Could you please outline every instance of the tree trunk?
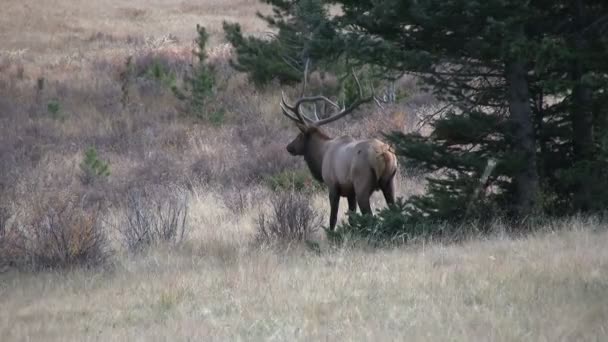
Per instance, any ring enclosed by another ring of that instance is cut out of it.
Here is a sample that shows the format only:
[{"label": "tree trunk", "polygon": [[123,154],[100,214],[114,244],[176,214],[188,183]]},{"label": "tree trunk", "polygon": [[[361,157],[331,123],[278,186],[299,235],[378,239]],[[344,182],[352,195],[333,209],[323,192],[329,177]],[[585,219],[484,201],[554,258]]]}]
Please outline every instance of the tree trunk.
[{"label": "tree trunk", "polygon": [[533,114],[530,105],[530,94],[524,66],[521,61],[513,61],[506,64],[506,77],[508,85],[508,97],[509,103],[510,119],[513,125],[513,147],[516,153],[521,156],[522,166],[514,176],[515,192],[514,213],[517,219],[522,219],[531,214],[535,211],[537,204],[539,189],[539,184],[536,157],[536,147],[533,123]]},{"label": "tree trunk", "polygon": [[[575,4],[575,14],[577,30],[575,35],[573,44],[574,48],[578,53],[573,63],[571,75],[573,83],[571,116],[572,126],[572,142],[574,161],[579,162],[591,161],[594,157],[593,118],[593,91],[584,79],[587,69],[584,64],[584,59],[581,55],[587,50],[587,46],[583,31],[585,24],[585,19],[583,3],[579,0]],[[578,186],[575,191],[573,202],[576,210],[584,211],[589,210],[592,204],[592,194],[593,181],[589,175],[580,174]]]},{"label": "tree trunk", "polygon": [[594,156],[593,123],[592,98],[592,90],[582,82],[580,78],[576,81],[573,91],[573,107],[571,110],[572,132],[572,144],[574,161],[583,167],[578,175],[578,180],[573,199],[573,204],[576,210],[581,211],[585,211],[589,210],[592,204],[592,195],[593,179],[585,170],[590,171],[584,163],[593,160]]}]

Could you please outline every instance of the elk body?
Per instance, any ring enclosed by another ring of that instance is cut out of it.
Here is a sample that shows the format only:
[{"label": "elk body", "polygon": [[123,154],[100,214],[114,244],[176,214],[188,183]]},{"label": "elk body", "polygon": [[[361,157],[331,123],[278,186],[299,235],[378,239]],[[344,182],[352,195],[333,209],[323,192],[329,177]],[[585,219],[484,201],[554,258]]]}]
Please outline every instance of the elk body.
[{"label": "elk body", "polygon": [[[340,198],[347,197],[349,211],[356,211],[357,205],[363,214],[371,214],[370,198],[373,192],[381,190],[388,205],[394,203],[395,197],[394,177],[397,170],[397,158],[388,145],[376,139],[357,140],[349,136],[331,138],[322,130],[320,126],[339,119],[351,112],[362,103],[373,98],[363,99],[359,97],[349,108],[342,108],[334,102],[323,96],[313,97],[302,97],[293,105],[289,105],[282,97],[281,106],[283,114],[295,122],[301,133],[287,146],[287,151],[293,156],[303,156],[314,178],[326,185],[329,191],[330,211],[330,229],[334,230],[336,224]],[[315,121],[301,112],[302,103],[324,101],[340,111],[325,119]],[[359,94],[362,95],[361,86],[355,76],[359,89]]]}]

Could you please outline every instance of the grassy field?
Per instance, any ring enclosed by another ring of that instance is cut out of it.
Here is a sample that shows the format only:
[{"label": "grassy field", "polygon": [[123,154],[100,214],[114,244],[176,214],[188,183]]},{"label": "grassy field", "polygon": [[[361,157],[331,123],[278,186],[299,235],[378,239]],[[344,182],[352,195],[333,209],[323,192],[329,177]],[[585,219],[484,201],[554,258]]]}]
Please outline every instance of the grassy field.
[{"label": "grassy field", "polygon": [[[298,131],[279,112],[280,87],[273,85],[258,91],[229,66],[231,51],[222,38],[221,21],[239,21],[248,34],[263,34],[267,29],[254,12],[270,10],[256,0],[202,1],[157,0],[85,2],[73,0],[32,1],[3,0],[0,16],[0,265],[0,336],[2,341],[41,340],[477,340],[507,341],[608,340],[608,233],[606,224],[582,217],[546,225],[537,234],[516,238],[507,234],[497,222],[494,234],[458,242],[418,242],[396,248],[375,249],[364,244],[330,247],[319,229],[311,237],[319,242],[320,252],[298,242],[279,248],[257,243],[261,214],[272,215],[272,202],[282,198],[270,189],[269,182],[308,173],[301,160],[287,155],[285,147]],[[67,251],[91,236],[85,228],[102,229],[108,256],[101,268],[48,271],[24,267],[10,259],[22,251],[13,247],[9,228],[30,235],[28,257],[43,260],[33,252],[50,248],[45,242],[30,237],[55,218],[69,230]],[[208,62],[217,70],[217,88],[211,106],[224,112],[220,124],[209,124],[183,114],[180,103],[165,83],[189,71],[196,23],[205,26],[211,34]],[[331,135],[378,136],[385,130],[415,130],[419,117],[439,105],[427,94],[420,91],[412,79],[404,78],[398,85],[409,97],[382,111],[369,106],[328,128]],[[155,208],[141,199],[164,201],[176,197],[187,211],[186,235],[181,243],[160,243],[134,253],[127,250],[124,232],[133,209]],[[92,146],[109,166],[110,176],[92,180],[83,177],[83,153]],[[325,191],[318,191],[298,202],[313,211],[326,226],[328,207]],[[406,197],[423,191],[425,182],[402,171],[398,177],[398,195]],[[74,216],[65,217],[57,213],[64,202],[77,203]],[[128,82],[123,81],[127,56],[133,57],[133,76]],[[168,77],[160,79],[148,76],[158,64]],[[378,193],[372,198],[375,208],[385,205]],[[341,219],[347,205],[343,200]]]},{"label": "grassy field", "polygon": [[113,273],[85,272],[29,274],[11,273],[0,276],[0,330],[4,340],[274,340],[435,340],[467,341],[476,340],[509,341],[601,341],[608,338],[608,269],[607,234],[604,227],[577,221],[564,223],[563,231],[514,240],[500,236],[449,246],[439,244],[387,250],[339,249],[318,256],[297,247],[285,252],[245,248],[241,238],[209,237],[178,249],[156,249],[136,257],[121,257]]}]

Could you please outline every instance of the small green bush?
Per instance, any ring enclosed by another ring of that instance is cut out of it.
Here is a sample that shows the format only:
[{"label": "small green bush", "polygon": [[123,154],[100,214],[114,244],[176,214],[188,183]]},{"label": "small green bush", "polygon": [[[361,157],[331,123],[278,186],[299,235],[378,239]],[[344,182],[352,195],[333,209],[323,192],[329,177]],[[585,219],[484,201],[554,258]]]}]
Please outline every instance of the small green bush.
[{"label": "small green bush", "polygon": [[409,216],[404,214],[407,210],[408,203],[402,199],[398,199],[395,204],[382,209],[375,215],[363,215],[360,213],[350,213],[347,221],[339,225],[335,231],[326,230],[328,240],[339,243],[348,238],[360,239],[365,240],[373,245],[404,243],[420,237],[434,236],[444,233],[447,226],[439,223],[424,222],[416,221]]},{"label": "small green bush", "polygon": [[221,126],[224,122],[226,117],[226,113],[224,109],[220,108],[220,109],[213,111],[211,111],[208,115],[208,119],[211,124],[215,126]]},{"label": "small green bush", "polygon": [[192,73],[184,78],[184,83],[181,89],[174,85],[172,89],[176,97],[187,104],[186,112],[190,115],[210,122],[215,125],[221,124],[224,119],[224,112],[211,106],[215,89],[216,82],[213,68],[206,63],[207,55],[205,51],[209,36],[204,27],[197,25],[197,30],[198,36],[196,40],[197,48],[194,53],[198,60],[198,64],[192,68]]},{"label": "small green bush", "polygon": [[274,191],[285,191],[306,192],[310,192],[310,193],[318,191],[322,189],[322,185],[313,178],[307,170],[290,170],[284,171],[268,177],[266,181],[269,187]]},{"label": "small green bush", "polygon": [[58,100],[55,99],[48,102],[47,106],[47,110],[50,114],[53,119],[55,120],[64,121],[66,116],[65,117],[65,113],[61,110],[61,108],[60,104]]},{"label": "small green bush", "polygon": [[169,68],[162,64],[160,60],[156,59],[154,61],[144,74],[145,77],[155,81],[170,89],[174,89],[176,86],[176,76]]},{"label": "small green bush", "polygon": [[110,175],[109,163],[100,159],[99,158],[97,151],[93,146],[85,151],[84,159],[81,163],[80,166],[82,173],[81,177],[81,181],[85,184],[90,184],[98,180],[106,178]]}]

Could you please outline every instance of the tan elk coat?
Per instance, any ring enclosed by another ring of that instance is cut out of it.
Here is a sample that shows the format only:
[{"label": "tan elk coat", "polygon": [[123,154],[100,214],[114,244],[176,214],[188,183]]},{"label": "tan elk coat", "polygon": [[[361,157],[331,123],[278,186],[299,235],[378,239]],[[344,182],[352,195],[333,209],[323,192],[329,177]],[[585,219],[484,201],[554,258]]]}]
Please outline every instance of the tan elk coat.
[{"label": "tan elk coat", "polygon": [[376,139],[357,140],[348,136],[330,139],[319,127],[297,124],[302,133],[286,147],[290,154],[303,156],[313,176],[328,186],[331,211],[330,216],[330,229],[334,228],[336,223],[340,197],[347,197],[350,211],[355,211],[358,203],[361,212],[367,214],[371,213],[371,208],[369,200],[374,191],[381,190],[388,205],[394,203],[394,179],[397,169],[397,159],[390,146]]}]

